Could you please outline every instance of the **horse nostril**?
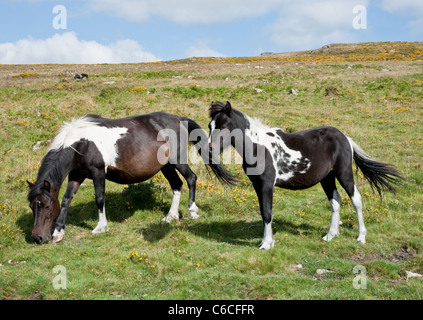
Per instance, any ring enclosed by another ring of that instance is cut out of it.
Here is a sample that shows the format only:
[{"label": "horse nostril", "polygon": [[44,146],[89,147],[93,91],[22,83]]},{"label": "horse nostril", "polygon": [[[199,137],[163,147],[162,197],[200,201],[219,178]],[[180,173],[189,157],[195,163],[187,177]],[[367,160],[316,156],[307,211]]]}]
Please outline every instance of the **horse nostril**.
[{"label": "horse nostril", "polygon": [[32,235],[33,240],[34,239],[36,243],[41,244],[43,243],[43,239],[41,235]]}]

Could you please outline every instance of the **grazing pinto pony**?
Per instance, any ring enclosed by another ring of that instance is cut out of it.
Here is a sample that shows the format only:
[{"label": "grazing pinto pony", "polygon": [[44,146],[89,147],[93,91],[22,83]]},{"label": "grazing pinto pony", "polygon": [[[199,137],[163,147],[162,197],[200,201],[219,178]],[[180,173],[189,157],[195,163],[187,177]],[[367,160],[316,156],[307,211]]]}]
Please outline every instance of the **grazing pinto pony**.
[{"label": "grazing pinto pony", "polygon": [[[148,114],[119,119],[108,119],[95,115],[88,115],[65,124],[52,142],[39,170],[36,182],[32,184],[28,182],[30,187],[28,198],[34,217],[32,236],[37,243],[41,244],[50,240],[52,223],[57,219],[56,226],[53,235],[53,241],[58,242],[64,238],[65,221],[70,203],[82,182],[87,178],[92,179],[94,183],[96,204],[98,208],[99,218],[98,224],[92,232],[101,233],[108,230],[105,208],[105,179],[122,184],[130,184],[145,181],[161,171],[169,182],[173,192],[172,202],[168,215],[164,220],[168,222],[179,219],[178,208],[183,184],[176,171],[177,169],[186,180],[189,188],[189,200],[188,207],[192,218],[197,218],[198,208],[195,203],[196,174],[187,165],[188,141],[194,142],[196,148],[206,163],[208,163],[209,150],[207,142],[207,136],[197,123],[190,119],[160,112]],[[209,166],[218,179],[231,184],[236,180],[219,164],[210,164]],[[68,185],[60,206],[58,196],[62,183],[68,175]]]},{"label": "grazing pinto pony", "polygon": [[81,74],[75,74],[74,76],[74,80],[77,79],[83,80],[83,78],[87,78],[88,80],[88,74],[83,73]]},{"label": "grazing pinto pony", "polygon": [[270,249],[275,245],[272,233],[272,202],[274,186],[295,190],[308,188],[320,182],[329,200],[332,211],[332,216],[329,231],[322,239],[329,241],[339,235],[339,227],[341,198],[336,188],[335,179],[337,179],[351,199],[357,214],[359,226],[357,242],[365,243],[366,230],[363,218],[361,197],[354,183],[352,164],[353,159],[372,186],[381,194],[382,188],[395,193],[394,187],[390,184],[402,178],[399,172],[391,165],[376,161],[367,154],[351,139],[335,128],[326,126],[290,134],[284,132],[278,128],[271,128],[231,107],[230,103],[212,102],[209,112],[211,119],[209,126],[210,131],[209,140],[209,146],[213,154],[220,153],[231,144],[243,158],[243,168],[251,181],[257,194],[264,225],[264,236],[259,249]]}]

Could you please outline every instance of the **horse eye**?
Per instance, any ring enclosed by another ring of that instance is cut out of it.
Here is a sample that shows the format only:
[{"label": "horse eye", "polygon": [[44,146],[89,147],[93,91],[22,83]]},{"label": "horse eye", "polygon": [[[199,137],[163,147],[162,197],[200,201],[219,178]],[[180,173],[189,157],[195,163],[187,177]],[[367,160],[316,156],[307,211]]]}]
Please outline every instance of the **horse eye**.
[{"label": "horse eye", "polygon": [[50,209],[50,206],[45,206],[46,211],[47,210]]}]

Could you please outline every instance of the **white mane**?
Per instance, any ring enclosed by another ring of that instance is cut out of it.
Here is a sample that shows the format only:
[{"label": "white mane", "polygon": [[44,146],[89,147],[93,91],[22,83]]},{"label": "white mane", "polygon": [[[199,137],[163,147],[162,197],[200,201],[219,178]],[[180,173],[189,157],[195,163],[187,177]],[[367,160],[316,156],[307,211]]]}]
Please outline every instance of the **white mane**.
[{"label": "white mane", "polygon": [[267,125],[262,123],[260,119],[256,117],[252,118],[244,114],[245,117],[248,121],[250,125],[250,130],[254,131],[261,130],[266,130],[266,131],[274,129],[275,130],[283,130],[279,128],[273,128]]},{"label": "white mane", "polygon": [[95,119],[85,116],[78,119],[74,119],[70,122],[64,122],[64,124],[61,128],[59,132],[50,145],[48,151],[55,150],[59,150],[68,147],[76,141],[79,140],[77,136],[81,136],[80,135],[81,130],[86,131],[84,130],[97,125]]}]

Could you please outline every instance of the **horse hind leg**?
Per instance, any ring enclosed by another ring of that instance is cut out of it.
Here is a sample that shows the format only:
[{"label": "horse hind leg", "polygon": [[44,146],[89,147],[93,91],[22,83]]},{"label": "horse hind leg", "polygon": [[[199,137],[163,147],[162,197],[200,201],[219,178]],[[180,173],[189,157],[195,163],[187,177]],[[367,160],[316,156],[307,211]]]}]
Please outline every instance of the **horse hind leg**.
[{"label": "horse hind leg", "polygon": [[188,208],[191,218],[196,219],[200,218],[199,217],[198,213],[199,209],[196,204],[195,201],[196,184],[197,178],[196,174],[193,172],[187,164],[176,164],[175,166],[178,171],[180,172],[187,182],[187,183],[189,190],[189,195]]},{"label": "horse hind leg", "polygon": [[357,214],[358,224],[358,234],[357,241],[363,244],[367,241],[365,239],[367,232],[364,222],[362,206],[362,198],[354,182],[353,173],[352,168],[344,172],[344,174],[337,177],[339,182],[346,191],[351,200]]},{"label": "horse hind leg", "polygon": [[359,225],[359,233],[357,239],[359,243],[365,244],[366,240],[365,239],[367,232],[364,222],[362,207],[362,199],[360,194],[356,186],[354,186],[354,192],[350,197],[357,214],[358,221]]},{"label": "horse hind leg", "polygon": [[179,221],[179,206],[182,188],[183,182],[179,177],[174,167],[174,166],[167,164],[161,170],[163,174],[170,184],[173,192],[172,202],[168,213],[166,217],[161,220],[169,223],[174,220]]},{"label": "horse hind leg", "polygon": [[332,212],[331,221],[330,227],[328,232],[322,239],[326,241],[330,241],[335,237],[339,236],[339,225],[341,224],[340,217],[340,209],[342,200],[336,188],[335,179],[334,175],[331,173],[323,180],[322,180],[321,184],[326,194],[330,204]]}]

